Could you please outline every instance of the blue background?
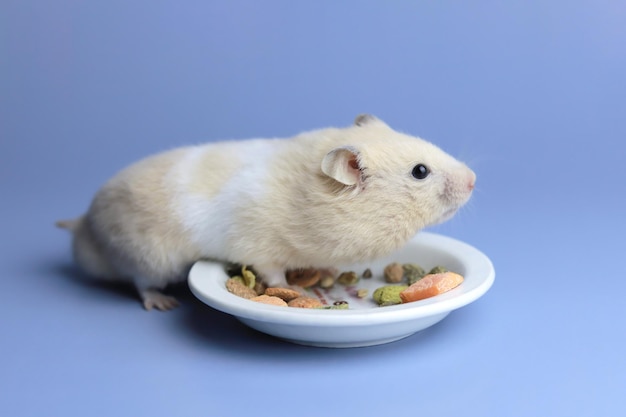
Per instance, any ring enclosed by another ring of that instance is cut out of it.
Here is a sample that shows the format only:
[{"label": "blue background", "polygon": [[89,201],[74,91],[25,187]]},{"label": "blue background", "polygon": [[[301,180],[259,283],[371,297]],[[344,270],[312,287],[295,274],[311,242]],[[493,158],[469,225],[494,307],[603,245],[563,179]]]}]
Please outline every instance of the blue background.
[{"label": "blue background", "polygon": [[[626,4],[619,1],[475,1],[471,2],[331,1],[53,1],[3,0],[0,4],[0,152],[2,312],[0,316],[0,416],[167,415],[355,415],[599,416],[618,415],[626,409],[625,221],[626,93]],[[229,138],[288,136],[312,128],[347,125],[361,112],[374,113],[397,129],[427,138],[475,168],[478,187],[469,205],[450,222],[432,229],[475,245],[493,260],[497,274],[493,288],[480,300],[457,311],[436,326],[399,342],[371,348],[336,350],[295,346],[249,330],[232,318],[202,305],[184,287],[173,290],[185,304],[171,313],[144,312],[132,291],[83,281],[71,263],[68,235],[52,227],[55,220],[82,214],[97,188],[117,170],[148,154],[186,144]]]}]

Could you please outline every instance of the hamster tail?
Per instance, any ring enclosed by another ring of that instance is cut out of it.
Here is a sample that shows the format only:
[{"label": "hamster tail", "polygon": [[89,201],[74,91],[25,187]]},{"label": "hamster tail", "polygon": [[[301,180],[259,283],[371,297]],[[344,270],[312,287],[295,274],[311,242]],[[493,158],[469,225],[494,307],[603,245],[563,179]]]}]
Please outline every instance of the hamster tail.
[{"label": "hamster tail", "polygon": [[75,231],[79,223],[82,218],[76,218],[78,219],[66,220],[59,220],[55,222],[55,224],[58,228],[65,229],[71,232]]}]

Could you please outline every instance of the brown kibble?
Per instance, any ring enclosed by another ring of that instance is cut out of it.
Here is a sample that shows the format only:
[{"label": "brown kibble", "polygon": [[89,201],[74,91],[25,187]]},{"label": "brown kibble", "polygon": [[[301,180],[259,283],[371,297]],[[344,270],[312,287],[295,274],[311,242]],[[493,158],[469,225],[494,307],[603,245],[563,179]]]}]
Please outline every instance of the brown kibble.
[{"label": "brown kibble", "polygon": [[288,288],[270,287],[265,290],[265,295],[278,297],[287,302],[288,302],[302,295],[298,291]]},{"label": "brown kibble", "polygon": [[237,296],[249,299],[257,296],[257,293],[253,289],[246,286],[241,277],[234,278],[229,278],[226,282],[226,286],[227,290]]},{"label": "brown kibble", "polygon": [[287,307],[288,305],[285,301],[278,297],[273,296],[269,296],[264,294],[264,295],[257,296],[249,299],[252,301],[267,304]]},{"label": "brown kibble", "polygon": [[267,285],[263,282],[259,280],[256,280],[254,287],[254,290],[257,295],[261,295],[264,294],[266,289],[267,289]]},{"label": "brown kibble", "polygon": [[397,283],[402,282],[404,271],[402,265],[399,263],[395,262],[390,264],[385,267],[384,272],[385,281],[389,283]]},{"label": "brown kibble", "polygon": [[315,308],[323,306],[319,299],[305,296],[300,296],[288,302],[287,304],[289,307],[304,308]]},{"label": "brown kibble", "polygon": [[349,272],[345,272],[341,273],[337,279],[337,282],[344,285],[352,285],[356,284],[359,280],[359,276],[353,271],[347,271]]},{"label": "brown kibble", "polygon": [[321,277],[320,271],[314,268],[308,268],[304,269],[297,269],[288,271],[286,275],[287,282],[291,285],[299,286],[303,288],[307,288],[312,286],[318,283]]}]

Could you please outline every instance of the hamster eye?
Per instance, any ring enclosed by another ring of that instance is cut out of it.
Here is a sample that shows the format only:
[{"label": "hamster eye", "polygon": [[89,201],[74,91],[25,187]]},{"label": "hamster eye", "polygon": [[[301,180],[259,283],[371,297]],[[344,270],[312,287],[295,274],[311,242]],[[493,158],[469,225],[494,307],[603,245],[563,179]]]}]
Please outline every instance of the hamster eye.
[{"label": "hamster eye", "polygon": [[430,171],[426,166],[422,164],[418,164],[413,168],[412,172],[412,176],[417,179],[421,180],[426,178],[429,175]]}]

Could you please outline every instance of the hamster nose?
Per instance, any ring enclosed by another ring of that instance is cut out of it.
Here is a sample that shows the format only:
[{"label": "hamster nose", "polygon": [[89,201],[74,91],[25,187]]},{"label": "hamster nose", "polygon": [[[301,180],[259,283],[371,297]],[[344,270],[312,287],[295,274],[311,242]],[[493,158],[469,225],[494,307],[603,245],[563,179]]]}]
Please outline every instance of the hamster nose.
[{"label": "hamster nose", "polygon": [[468,184],[467,186],[469,191],[472,191],[475,187],[476,176],[474,172],[470,170],[469,172],[470,172]]}]

